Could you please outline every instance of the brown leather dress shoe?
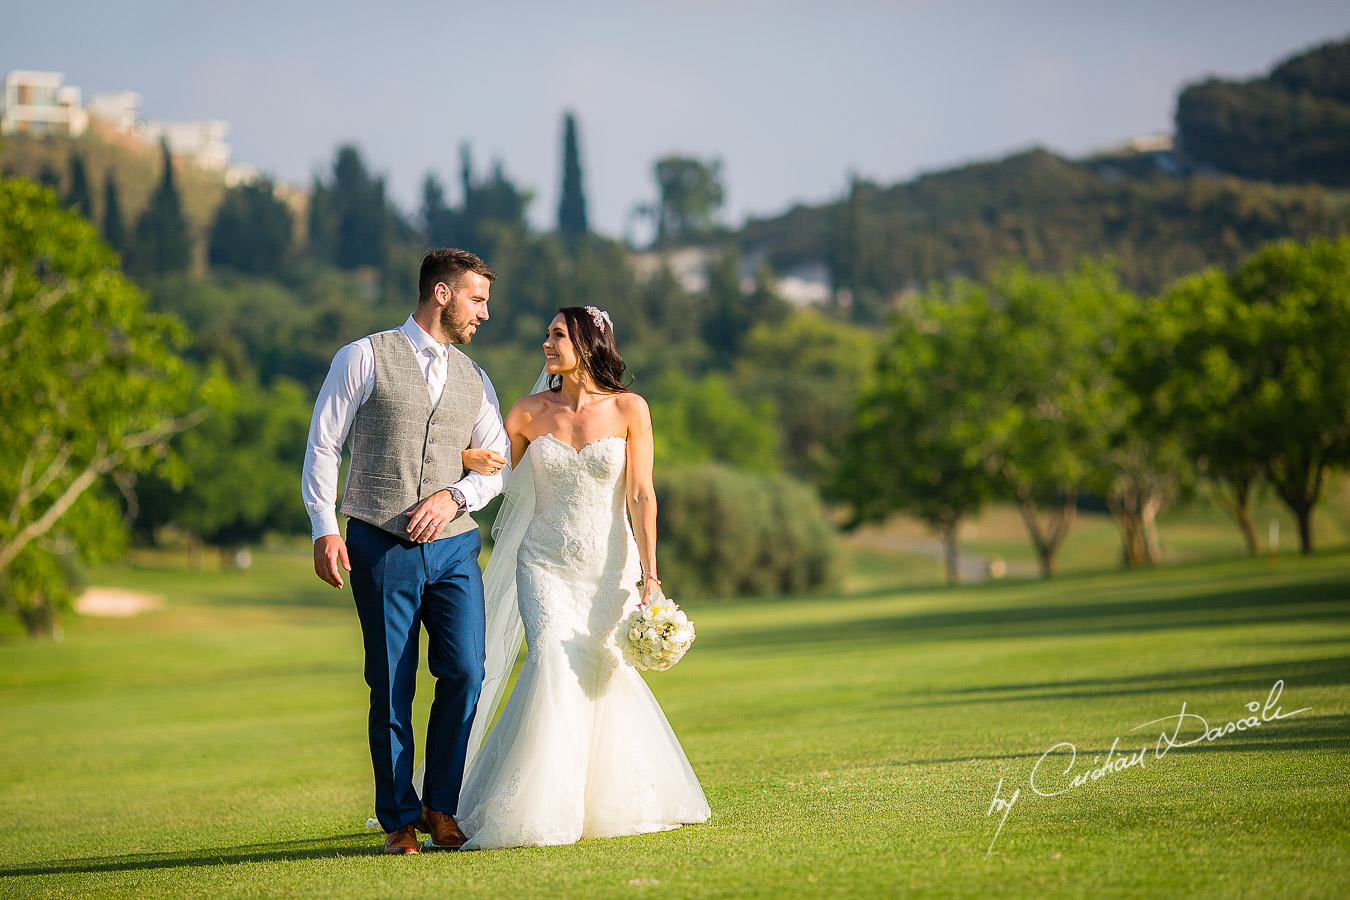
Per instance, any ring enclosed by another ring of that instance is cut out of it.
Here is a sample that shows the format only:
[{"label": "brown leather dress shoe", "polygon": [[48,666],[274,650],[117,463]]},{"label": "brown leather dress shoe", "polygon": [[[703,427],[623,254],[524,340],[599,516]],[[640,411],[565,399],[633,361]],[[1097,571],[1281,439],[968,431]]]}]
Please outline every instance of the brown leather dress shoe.
[{"label": "brown leather dress shoe", "polygon": [[416,835],[416,828],[414,824],[410,824],[387,834],[384,850],[384,854],[396,855],[419,854],[419,846]]},{"label": "brown leather dress shoe", "polygon": [[422,845],[424,850],[457,850],[468,840],[451,815],[424,807],[423,815],[417,823],[419,829],[431,835]]}]

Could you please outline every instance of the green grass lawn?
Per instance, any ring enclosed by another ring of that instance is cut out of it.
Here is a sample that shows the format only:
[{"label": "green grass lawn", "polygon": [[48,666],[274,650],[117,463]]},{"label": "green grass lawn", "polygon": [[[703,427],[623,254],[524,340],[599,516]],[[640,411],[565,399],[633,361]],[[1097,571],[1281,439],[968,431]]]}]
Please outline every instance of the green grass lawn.
[{"label": "green grass lawn", "polygon": [[[96,573],[95,583],[161,593],[166,609],[125,620],[66,619],[65,641],[33,643],[10,632],[0,640],[0,896],[299,897],[751,897],[940,895],[1169,896],[1347,896],[1350,881],[1350,553],[1180,565],[1149,572],[1072,574],[1049,583],[1008,580],[952,590],[914,582],[915,568],[862,554],[844,595],[692,606],[700,638],[685,663],[649,679],[699,774],[714,812],[709,823],[664,834],[583,842],[572,847],[385,858],[381,836],[362,827],[372,810],[359,633],[349,597],[318,584],[303,553],[262,553],[248,572],[190,572],[157,560]],[[1139,724],[1187,712],[1219,727],[1265,702],[1281,678],[1283,712],[1307,711],[1156,756],[1159,725],[1131,732]],[[1114,771],[1052,797],[1032,792],[1066,789],[1074,776],[1097,769],[1118,737],[1114,759],[1148,749],[1143,765]],[[1002,817],[990,804],[1018,794],[989,853]],[[429,682],[424,681],[418,708],[423,729]]]}]

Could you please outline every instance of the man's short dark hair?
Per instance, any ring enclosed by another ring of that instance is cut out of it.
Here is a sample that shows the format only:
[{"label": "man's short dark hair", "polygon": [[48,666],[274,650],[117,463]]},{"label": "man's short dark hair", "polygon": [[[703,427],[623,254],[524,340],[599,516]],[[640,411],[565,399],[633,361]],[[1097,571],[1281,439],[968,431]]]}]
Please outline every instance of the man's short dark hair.
[{"label": "man's short dark hair", "polygon": [[425,254],[421,263],[419,278],[419,302],[425,302],[433,298],[435,286],[441,282],[454,289],[464,272],[471,271],[484,277],[491,283],[495,281],[496,273],[481,258],[466,250],[451,248],[431,250]]}]

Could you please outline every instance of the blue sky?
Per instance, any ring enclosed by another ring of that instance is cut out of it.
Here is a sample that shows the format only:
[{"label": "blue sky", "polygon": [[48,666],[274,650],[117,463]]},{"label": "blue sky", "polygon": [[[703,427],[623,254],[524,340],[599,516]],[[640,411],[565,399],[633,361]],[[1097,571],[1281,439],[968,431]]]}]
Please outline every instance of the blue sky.
[{"label": "blue sky", "polygon": [[227,119],[233,156],[297,185],[331,162],[337,144],[354,141],[404,209],[415,208],[424,174],[434,170],[457,199],[458,144],[469,140],[481,169],[500,158],[509,176],[536,194],[531,219],[546,227],[556,218],[562,111],[578,115],[591,224],[606,233],[621,235],[632,207],[655,196],[650,167],[662,155],[676,153],[723,160],[728,223],[838,196],[851,172],[885,183],[1038,144],[1074,156],[1139,135],[1169,131],[1177,90],[1205,76],[1254,77],[1294,51],[1350,35],[1350,2],[1322,0],[1097,3],[1090,0],[831,2],[515,2],[229,2],[0,0],[0,68],[61,71],[86,94],[137,90],[145,119]]}]

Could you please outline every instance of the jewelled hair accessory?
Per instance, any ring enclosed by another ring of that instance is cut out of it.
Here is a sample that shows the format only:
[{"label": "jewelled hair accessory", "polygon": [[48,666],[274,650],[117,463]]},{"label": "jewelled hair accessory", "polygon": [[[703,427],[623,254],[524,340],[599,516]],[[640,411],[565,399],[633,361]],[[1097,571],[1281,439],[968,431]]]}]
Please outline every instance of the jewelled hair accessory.
[{"label": "jewelled hair accessory", "polygon": [[612,332],[613,324],[607,311],[601,310],[594,306],[586,306],[585,309],[591,316],[594,323],[599,330],[603,333],[607,324]]}]

